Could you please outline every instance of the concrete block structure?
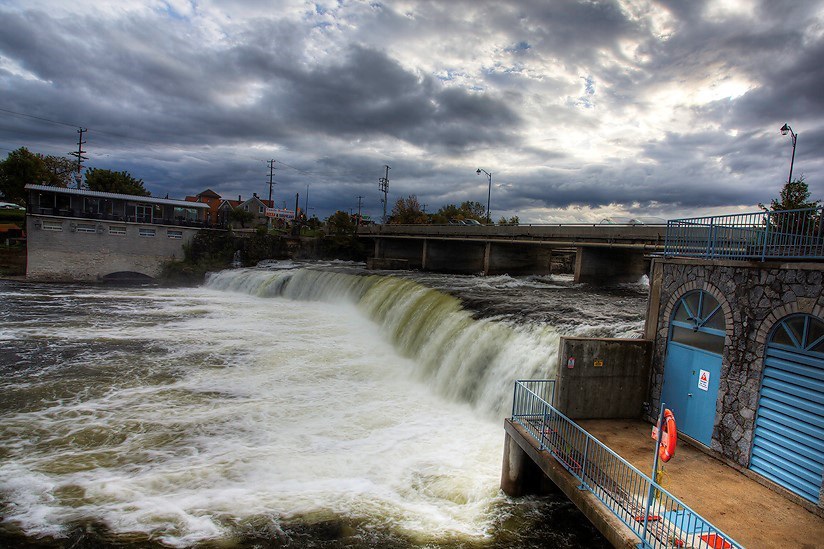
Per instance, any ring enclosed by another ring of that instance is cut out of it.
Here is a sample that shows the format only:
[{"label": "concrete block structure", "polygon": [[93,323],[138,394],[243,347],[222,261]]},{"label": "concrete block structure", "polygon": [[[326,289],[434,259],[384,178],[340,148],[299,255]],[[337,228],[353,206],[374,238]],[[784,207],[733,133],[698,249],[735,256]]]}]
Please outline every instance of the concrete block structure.
[{"label": "concrete block structure", "polygon": [[620,418],[637,418],[642,414],[647,395],[649,374],[652,355],[652,341],[640,339],[561,337],[554,395],[554,405],[571,419]]}]

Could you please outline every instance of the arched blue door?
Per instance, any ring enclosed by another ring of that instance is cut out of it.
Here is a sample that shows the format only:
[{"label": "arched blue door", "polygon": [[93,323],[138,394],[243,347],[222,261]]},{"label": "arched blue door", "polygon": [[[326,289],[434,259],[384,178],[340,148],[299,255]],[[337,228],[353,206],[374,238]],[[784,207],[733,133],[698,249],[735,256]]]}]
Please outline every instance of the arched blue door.
[{"label": "arched blue door", "polygon": [[717,299],[702,289],[683,295],[675,308],[670,324],[670,331],[665,362],[662,399],[675,416],[679,431],[710,447],[714,424],[725,333],[725,322],[723,312]]},{"label": "arched blue door", "polygon": [[768,341],[750,462],[751,469],[810,501],[818,502],[824,474],[824,320],[813,316],[800,314],[787,317],[779,322]]}]

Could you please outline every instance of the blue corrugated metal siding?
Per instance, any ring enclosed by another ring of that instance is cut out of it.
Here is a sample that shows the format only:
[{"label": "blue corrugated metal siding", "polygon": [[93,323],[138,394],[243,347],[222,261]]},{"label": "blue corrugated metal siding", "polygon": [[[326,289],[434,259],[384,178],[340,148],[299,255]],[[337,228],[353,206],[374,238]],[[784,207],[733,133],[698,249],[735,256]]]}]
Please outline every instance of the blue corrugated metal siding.
[{"label": "blue corrugated metal siding", "polygon": [[768,346],[750,464],[751,469],[803,497],[817,504],[824,475],[824,358],[818,353],[807,352],[772,343]]}]

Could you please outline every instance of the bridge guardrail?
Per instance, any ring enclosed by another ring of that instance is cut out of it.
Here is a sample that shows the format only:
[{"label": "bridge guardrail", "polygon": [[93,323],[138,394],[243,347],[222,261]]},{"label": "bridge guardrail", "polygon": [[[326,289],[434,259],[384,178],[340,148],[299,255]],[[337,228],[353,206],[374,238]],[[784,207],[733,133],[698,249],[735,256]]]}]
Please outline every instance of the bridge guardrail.
[{"label": "bridge guardrail", "polygon": [[652,549],[676,547],[697,549],[738,548],[743,547],[699,515],[649,477],[637,469],[556,409],[550,403],[554,394],[554,380],[519,380],[515,382],[512,418],[540,443],[540,450],[547,450],[567,471],[581,482],[580,488],[590,491],[639,538],[642,547]]},{"label": "bridge guardrail", "polygon": [[771,259],[823,259],[824,253],[824,207],[779,211],[767,211],[739,214],[678,219],[669,221],[667,226],[664,255],[671,256],[696,257],[710,259],[766,260]]}]

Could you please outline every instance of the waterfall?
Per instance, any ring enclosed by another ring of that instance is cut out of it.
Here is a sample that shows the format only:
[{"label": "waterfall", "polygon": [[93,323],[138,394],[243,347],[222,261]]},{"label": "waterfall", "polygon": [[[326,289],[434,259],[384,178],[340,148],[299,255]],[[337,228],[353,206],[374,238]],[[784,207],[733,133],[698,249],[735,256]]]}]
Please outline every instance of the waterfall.
[{"label": "waterfall", "polygon": [[292,270],[271,271],[252,269],[229,270],[211,274],[205,284],[212,289],[241,292],[261,297],[351,303],[377,326],[382,334],[405,356],[412,358],[417,366],[414,376],[432,387],[446,398],[468,402],[484,413],[501,417],[509,412],[513,380],[527,378],[554,378],[560,336],[554,327],[546,325],[518,326],[492,319],[477,319],[462,306],[459,299],[410,280],[391,276],[356,274],[303,268]]}]

